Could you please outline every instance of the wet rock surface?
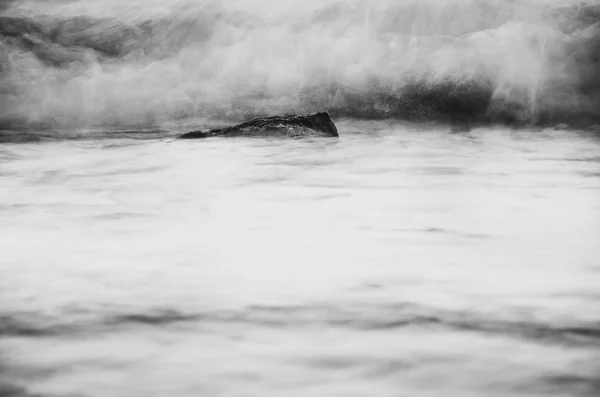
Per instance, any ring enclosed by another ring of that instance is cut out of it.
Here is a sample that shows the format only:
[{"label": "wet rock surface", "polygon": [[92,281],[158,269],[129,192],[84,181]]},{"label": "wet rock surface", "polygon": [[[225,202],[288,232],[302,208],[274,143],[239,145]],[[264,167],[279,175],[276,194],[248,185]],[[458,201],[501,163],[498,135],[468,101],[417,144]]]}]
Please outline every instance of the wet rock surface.
[{"label": "wet rock surface", "polygon": [[258,117],[240,124],[220,129],[214,129],[207,131],[194,131],[184,134],[179,138],[184,139],[204,138],[218,136],[230,137],[251,136],[263,136],[316,137],[338,137],[339,135],[336,127],[327,112],[321,112],[305,115],[290,115],[263,117]]}]

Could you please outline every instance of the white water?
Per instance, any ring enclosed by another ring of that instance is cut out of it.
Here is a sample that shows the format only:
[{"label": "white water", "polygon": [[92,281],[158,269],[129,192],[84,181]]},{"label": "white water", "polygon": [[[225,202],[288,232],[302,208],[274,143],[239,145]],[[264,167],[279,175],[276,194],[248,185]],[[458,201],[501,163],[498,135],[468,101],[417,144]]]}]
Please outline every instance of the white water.
[{"label": "white water", "polygon": [[598,286],[600,282],[600,149],[598,137],[584,132],[483,130],[451,135],[444,128],[338,121],[340,140],[214,139],[194,141],[111,139],[4,145],[0,150],[0,319],[2,326],[0,388],[1,396],[328,396],[596,396],[599,392]]},{"label": "white water", "polygon": [[[565,34],[549,11],[576,1],[295,1],[198,1],[118,0],[33,1],[0,1],[0,140],[0,168],[0,397],[358,396],[534,396],[597,397],[600,393],[600,244],[600,137],[592,131],[480,129],[454,135],[444,126],[342,120],[334,115],[397,117],[394,101],[414,79],[425,86],[442,82],[490,84],[493,105],[514,107],[524,122],[535,122],[538,110],[597,112],[596,63],[589,57],[598,25]],[[241,139],[172,140],[173,134],[260,114],[330,110],[341,134],[339,139]],[[12,32],[14,21],[35,24]],[[81,16],[97,18],[93,23],[76,19]]]},{"label": "white water", "polygon": [[[272,2],[244,0],[166,2],[150,0],[82,0],[74,1],[15,1],[4,14],[32,20],[47,36],[29,33],[30,40],[41,43],[32,50],[21,50],[9,40],[0,45],[0,72],[6,68],[5,76],[0,75],[0,120],[20,120],[26,124],[65,127],[129,125],[157,125],[183,117],[243,119],[250,115],[329,110],[339,110],[346,115],[363,117],[365,106],[352,104],[347,95],[361,95],[377,117],[396,117],[396,109],[373,95],[400,96],[414,80],[425,86],[450,82],[460,84],[490,85],[498,107],[515,106],[517,118],[535,122],[539,111],[571,111],[588,107],[595,112],[597,102],[580,94],[578,69],[585,68],[586,59],[575,60],[573,45],[596,28],[570,35],[563,32],[551,10],[580,2],[572,0],[554,1],[456,0],[308,1],[288,0]],[[54,32],[62,46],[47,40]],[[104,56],[98,49],[117,52],[115,56]],[[38,57],[60,64],[45,65]],[[583,40],[581,48],[592,45]],[[85,22],[84,17],[97,19]]]}]

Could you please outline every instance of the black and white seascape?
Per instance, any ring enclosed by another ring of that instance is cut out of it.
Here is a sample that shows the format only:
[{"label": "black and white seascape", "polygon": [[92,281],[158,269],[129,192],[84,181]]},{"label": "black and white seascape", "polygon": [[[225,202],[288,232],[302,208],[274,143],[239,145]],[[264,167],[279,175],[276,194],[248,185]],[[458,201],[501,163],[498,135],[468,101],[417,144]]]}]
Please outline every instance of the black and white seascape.
[{"label": "black and white seascape", "polygon": [[529,0],[0,0],[0,397],[578,397],[600,397],[600,1]]}]

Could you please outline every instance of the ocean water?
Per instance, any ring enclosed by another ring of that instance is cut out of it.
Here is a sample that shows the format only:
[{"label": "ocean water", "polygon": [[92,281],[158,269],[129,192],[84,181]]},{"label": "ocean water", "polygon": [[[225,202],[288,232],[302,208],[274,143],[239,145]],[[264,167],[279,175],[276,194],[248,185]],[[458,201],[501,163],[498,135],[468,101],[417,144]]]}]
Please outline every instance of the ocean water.
[{"label": "ocean water", "polygon": [[259,396],[300,395],[327,396],[595,396],[599,394],[600,327],[598,286],[600,282],[600,137],[569,131],[513,131],[509,129],[477,129],[465,134],[452,134],[440,127],[413,127],[397,123],[340,121],[340,139],[299,140],[242,138],[183,141],[168,139],[111,139],[26,143],[3,147],[0,205],[2,363],[3,396]]},{"label": "ocean water", "polygon": [[[255,1],[17,1],[0,2],[0,397],[373,396],[532,396],[597,397],[600,393],[600,155],[597,110],[596,8],[569,8],[575,2],[541,1],[302,1],[261,2]],[[231,124],[255,115],[329,110],[339,130],[340,138],[216,138],[178,141],[180,132]],[[471,128],[454,128],[457,121]]]}]

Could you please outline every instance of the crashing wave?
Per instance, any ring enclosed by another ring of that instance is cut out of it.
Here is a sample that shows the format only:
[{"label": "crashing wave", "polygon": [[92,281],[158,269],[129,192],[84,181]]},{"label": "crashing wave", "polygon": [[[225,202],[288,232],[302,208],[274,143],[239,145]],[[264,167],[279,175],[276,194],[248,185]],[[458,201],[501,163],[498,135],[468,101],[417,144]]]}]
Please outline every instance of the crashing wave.
[{"label": "crashing wave", "polygon": [[557,6],[548,1],[502,1],[456,0],[440,4],[432,0],[381,1],[374,4],[365,0],[343,1],[305,1],[285,0],[274,10],[255,0],[201,1],[177,1],[164,8],[158,1],[81,0],[69,2],[16,0],[0,3],[0,127],[10,128],[160,125],[168,121],[191,117],[207,120],[239,121],[253,117],[287,113],[310,113],[327,109],[333,117],[374,118],[395,118],[414,121],[433,120],[452,123],[505,123],[515,125],[550,125],[564,123],[581,129],[599,122],[600,112],[600,4]]}]

